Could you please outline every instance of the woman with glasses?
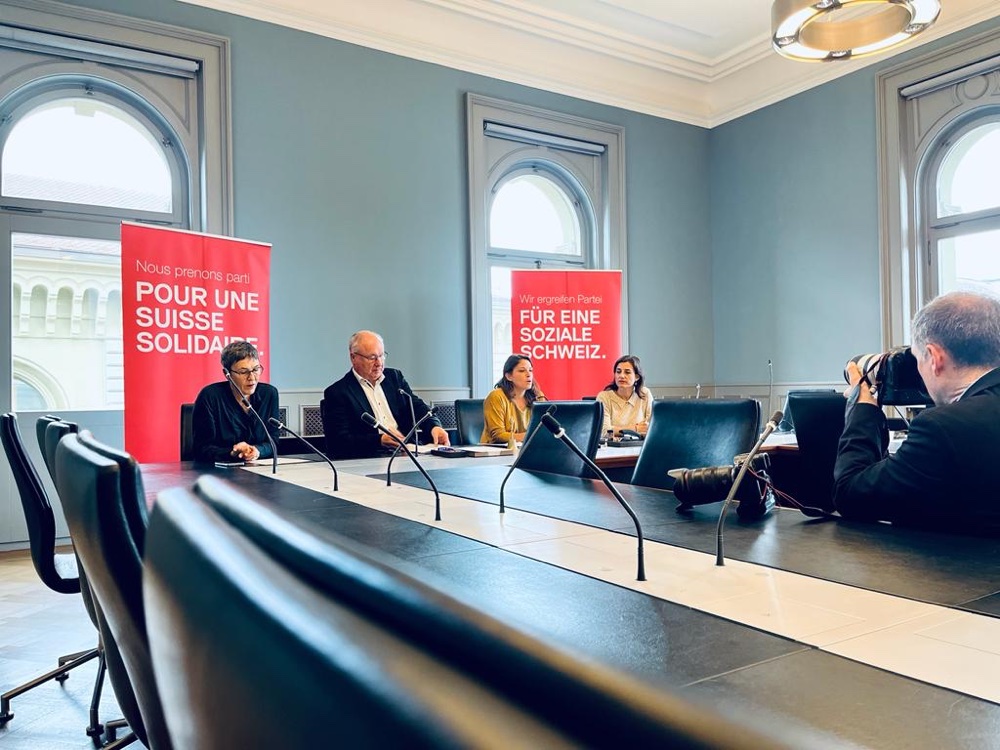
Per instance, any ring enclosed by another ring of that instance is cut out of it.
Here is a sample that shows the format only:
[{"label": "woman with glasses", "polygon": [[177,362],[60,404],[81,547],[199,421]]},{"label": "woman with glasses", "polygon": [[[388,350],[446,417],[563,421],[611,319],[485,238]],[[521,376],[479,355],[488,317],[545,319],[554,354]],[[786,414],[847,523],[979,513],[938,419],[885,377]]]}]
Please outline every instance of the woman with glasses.
[{"label": "woman with glasses", "polygon": [[[279,417],[277,389],[269,384],[260,382],[263,370],[257,349],[248,341],[233,341],[224,348],[221,355],[221,364],[225,380],[205,386],[200,392],[195,402],[193,416],[193,440],[196,462],[227,462],[250,461],[273,456],[267,432],[277,441],[279,431],[267,421]],[[261,421],[268,425],[267,431]],[[256,411],[259,419],[251,412]]]},{"label": "woman with glasses", "polygon": [[530,421],[532,405],[535,401],[545,400],[544,394],[540,391],[534,381],[531,359],[527,355],[515,354],[506,359],[501,377],[484,401],[484,429],[481,439],[483,443],[508,443],[512,440],[523,441]]}]

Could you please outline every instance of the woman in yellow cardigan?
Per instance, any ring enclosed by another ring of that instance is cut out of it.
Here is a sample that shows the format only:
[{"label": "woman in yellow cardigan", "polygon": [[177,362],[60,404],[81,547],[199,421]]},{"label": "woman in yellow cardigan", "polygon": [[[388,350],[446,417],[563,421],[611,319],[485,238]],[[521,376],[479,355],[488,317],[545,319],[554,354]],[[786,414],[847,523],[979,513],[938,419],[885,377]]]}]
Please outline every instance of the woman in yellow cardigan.
[{"label": "woman in yellow cardigan", "polygon": [[480,441],[484,443],[509,443],[512,438],[519,441],[524,439],[531,416],[532,403],[546,399],[534,382],[531,359],[524,355],[514,354],[506,359],[501,378],[486,398],[483,406],[485,427]]}]

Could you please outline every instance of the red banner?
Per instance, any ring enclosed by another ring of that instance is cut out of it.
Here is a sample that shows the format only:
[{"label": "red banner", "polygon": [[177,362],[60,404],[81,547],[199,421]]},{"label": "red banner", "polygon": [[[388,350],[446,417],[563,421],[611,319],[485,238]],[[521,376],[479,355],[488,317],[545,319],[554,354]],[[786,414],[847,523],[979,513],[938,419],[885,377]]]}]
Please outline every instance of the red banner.
[{"label": "red banner", "polygon": [[121,226],[122,298],[124,361],[125,447],[140,462],[178,461],[180,452],[180,404],[193,402],[203,385],[222,379],[220,352],[230,341],[246,339],[258,347],[266,381],[269,347],[269,283],[270,245],[197,233],[125,223]]},{"label": "red banner", "polygon": [[588,271],[512,270],[511,275],[512,351],[531,356],[536,383],[549,399],[574,399],[595,395],[612,380],[612,365],[621,354],[621,271]]}]

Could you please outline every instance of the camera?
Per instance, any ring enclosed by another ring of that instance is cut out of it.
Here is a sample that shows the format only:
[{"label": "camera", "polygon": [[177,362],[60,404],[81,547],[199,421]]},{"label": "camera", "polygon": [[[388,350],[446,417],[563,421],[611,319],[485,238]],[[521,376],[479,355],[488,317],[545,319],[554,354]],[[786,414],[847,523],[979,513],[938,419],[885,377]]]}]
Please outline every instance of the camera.
[{"label": "camera", "polygon": [[[856,364],[876,392],[877,403],[882,406],[932,405],[933,402],[918,371],[917,362],[909,347],[900,347],[877,354],[859,355],[848,361]],[[845,366],[844,378],[849,382],[847,370]]]},{"label": "camera", "polygon": [[[746,455],[736,456],[733,465],[682,470],[676,473],[673,491],[680,504],[677,511],[686,511],[694,506],[722,501],[727,497],[745,460]],[[761,453],[754,457],[742,482],[736,492],[734,499],[740,501],[736,512],[742,521],[752,521],[763,517],[775,504],[774,498],[767,472],[771,462],[767,453]]]}]

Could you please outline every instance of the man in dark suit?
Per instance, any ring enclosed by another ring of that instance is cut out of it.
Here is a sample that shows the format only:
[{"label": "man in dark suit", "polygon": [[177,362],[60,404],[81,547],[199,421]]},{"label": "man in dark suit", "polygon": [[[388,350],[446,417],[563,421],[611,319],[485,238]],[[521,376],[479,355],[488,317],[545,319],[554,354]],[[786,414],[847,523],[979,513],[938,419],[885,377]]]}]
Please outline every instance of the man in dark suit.
[{"label": "man in dark suit", "polygon": [[912,420],[906,439],[894,455],[887,455],[888,437],[885,416],[872,390],[854,363],[847,366],[851,386],[847,416],[834,471],[835,487],[834,502],[842,517],[864,520],[885,520],[924,528],[1000,535],[1000,300],[982,294],[955,292],[935,299],[915,315],[911,332],[912,350],[925,385],[935,404]]},{"label": "man in dark suit", "polygon": [[[397,441],[362,421],[363,413],[370,413],[400,441],[412,429],[414,416],[418,422],[430,409],[412,390],[400,370],[384,368],[386,356],[382,337],[371,331],[359,331],[350,338],[349,347],[352,369],[342,378],[325,389],[322,416],[328,456],[335,459],[373,457],[396,447]],[[436,445],[449,445],[449,437],[436,416],[432,416],[420,426],[421,435]]]}]

